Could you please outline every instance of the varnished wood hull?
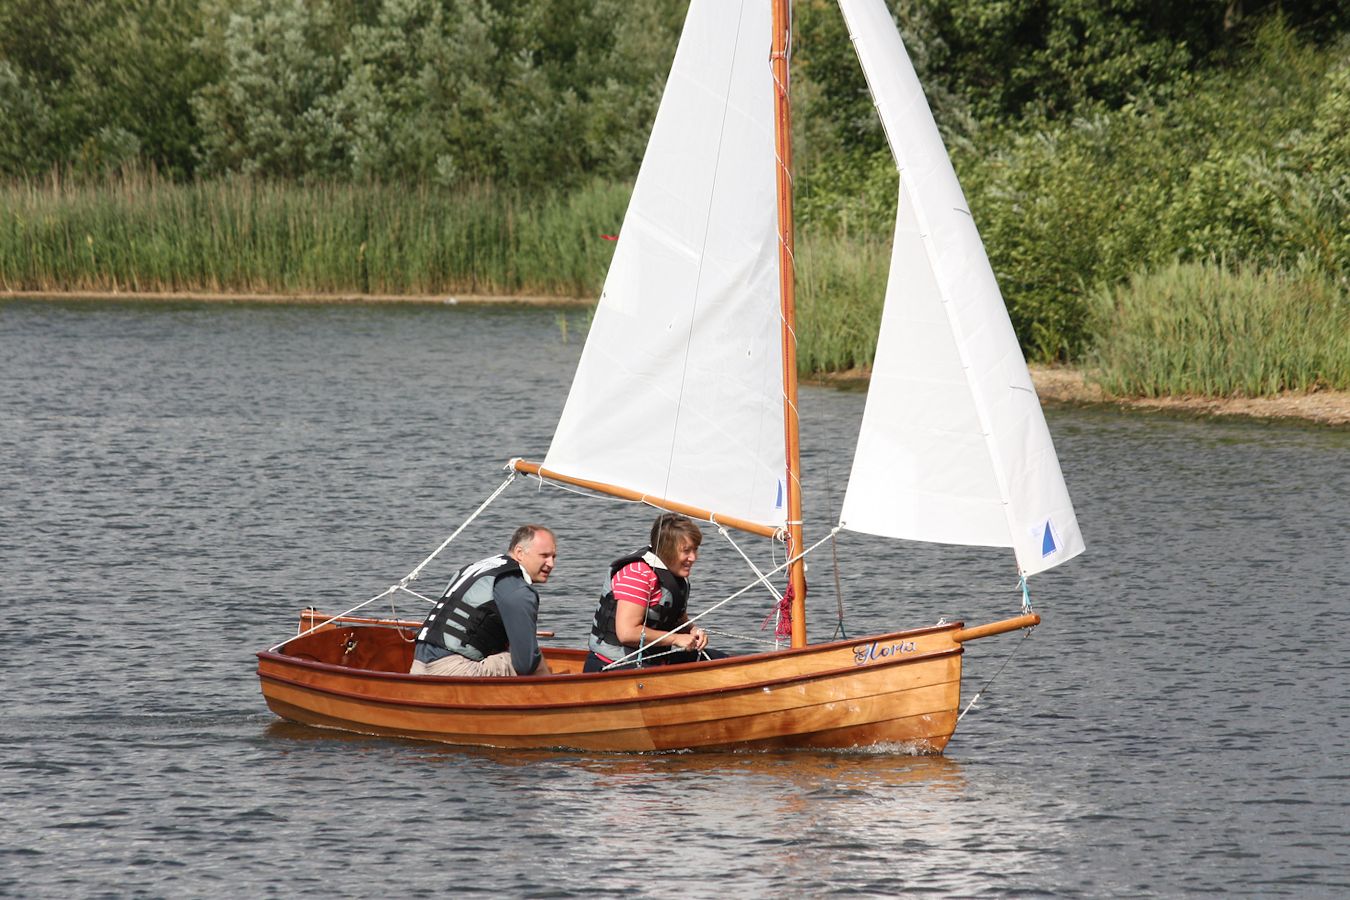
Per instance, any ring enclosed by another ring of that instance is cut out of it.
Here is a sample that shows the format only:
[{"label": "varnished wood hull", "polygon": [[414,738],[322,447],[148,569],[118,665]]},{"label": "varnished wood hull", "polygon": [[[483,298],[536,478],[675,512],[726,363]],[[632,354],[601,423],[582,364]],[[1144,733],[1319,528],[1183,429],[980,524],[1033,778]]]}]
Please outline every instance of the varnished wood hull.
[{"label": "varnished wood hull", "polygon": [[518,748],[563,748],[610,751],[804,747],[824,749],[893,744],[913,752],[941,753],[954,731],[960,697],[961,645],[952,638],[960,623],[808,647],[699,663],[580,675],[584,651],[545,649],[551,667],[568,675],[470,679],[405,675],[411,660],[410,628],[352,619],[295,640],[280,651],[258,653],[258,672],[266,702],[276,714],[292,721],[362,733],[432,740],[455,744]]}]

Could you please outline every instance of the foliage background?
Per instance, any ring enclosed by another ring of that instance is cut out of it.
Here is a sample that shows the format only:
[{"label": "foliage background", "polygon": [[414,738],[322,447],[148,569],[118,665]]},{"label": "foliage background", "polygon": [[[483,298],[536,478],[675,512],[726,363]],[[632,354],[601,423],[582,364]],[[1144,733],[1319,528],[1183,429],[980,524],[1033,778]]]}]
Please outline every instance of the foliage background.
[{"label": "foliage background", "polygon": [[[467,282],[502,290],[596,292],[606,259],[601,231],[616,231],[679,33],[687,0],[0,0],[0,286],[163,283],[224,288],[444,289]],[[1121,308],[1144,302],[1171,273],[1188,284],[1169,297],[1232,297],[1235,273],[1277,273],[1263,284],[1327,283],[1333,311],[1344,309],[1350,272],[1350,8],[1336,0],[1201,0],[1183,5],[1134,0],[893,0],[891,5],[939,121],[1026,351],[1040,361],[1101,359],[1132,317],[1102,315],[1103,291]],[[794,82],[799,227],[810,367],[843,368],[868,364],[896,195],[894,171],[838,11],[829,0],[798,0],[795,13]],[[516,225],[531,222],[540,240],[524,249]],[[519,252],[544,253],[545,263],[502,261]],[[459,242],[449,255],[435,250],[448,234]]]}]

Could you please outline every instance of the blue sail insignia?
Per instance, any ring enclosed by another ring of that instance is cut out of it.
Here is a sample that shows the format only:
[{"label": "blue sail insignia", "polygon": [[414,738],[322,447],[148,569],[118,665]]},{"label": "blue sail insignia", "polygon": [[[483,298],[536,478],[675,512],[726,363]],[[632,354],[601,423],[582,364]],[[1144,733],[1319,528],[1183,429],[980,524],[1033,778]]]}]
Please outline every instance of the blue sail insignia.
[{"label": "blue sail insignia", "polygon": [[1047,519],[1045,523],[1041,550],[1043,558],[1050,556],[1059,549],[1053,531],[1051,520]]}]

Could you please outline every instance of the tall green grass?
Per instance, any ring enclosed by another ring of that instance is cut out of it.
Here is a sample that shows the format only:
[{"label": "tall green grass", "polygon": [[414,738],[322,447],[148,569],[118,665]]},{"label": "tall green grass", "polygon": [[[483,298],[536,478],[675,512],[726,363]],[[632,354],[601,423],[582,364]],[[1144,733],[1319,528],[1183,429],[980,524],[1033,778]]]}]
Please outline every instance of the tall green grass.
[{"label": "tall green grass", "polygon": [[600,235],[618,231],[630,190],[624,183],[596,182],[569,193],[519,194],[483,186],[455,191],[425,185],[365,184],[298,184],[239,178],[176,184],[139,170],[97,184],[67,180],[56,174],[40,180],[21,180],[0,185],[0,290],[173,291],[414,294],[463,293],[595,296],[614,245]]},{"label": "tall green grass", "polygon": [[1323,388],[1350,390],[1350,296],[1343,285],[1323,272],[1226,266],[1210,262],[1177,263],[1138,275],[1114,290],[1102,290],[1094,297],[1095,377],[1109,394],[1127,396],[1200,395],[1207,396],[1261,396]]},{"label": "tall green grass", "polygon": [[842,371],[870,366],[873,360],[883,304],[890,257],[890,241],[871,237],[859,237],[840,232],[807,232],[798,235],[796,246],[796,275],[798,367],[802,374]]},{"label": "tall green grass", "polygon": [[[455,193],[426,185],[341,184],[308,185],[243,178],[177,184],[137,169],[97,183],[52,176],[0,185],[0,290],[437,295],[453,293],[598,297],[614,244],[601,236],[619,232],[631,186],[620,182],[594,182],[578,190],[527,197],[483,185]],[[886,240],[833,233],[801,235],[798,245],[800,359],[804,374],[870,365],[884,292],[889,249]]]},{"label": "tall green grass", "polygon": [[[131,172],[99,185],[52,178],[0,184],[0,290],[359,294],[477,294],[597,297],[614,244],[601,236],[618,231],[631,186],[597,181],[577,191],[526,197],[484,186],[452,193],[428,186],[360,185],[299,185],[239,178],[177,185],[145,172]],[[1350,389],[1350,310],[1344,281],[1313,265],[1296,270],[1245,263],[1228,267],[1205,263],[1155,265],[1115,289],[1101,288],[1092,296],[1093,361],[1107,390],[1118,395],[1261,395],[1285,390]],[[861,368],[872,364],[889,262],[889,240],[836,227],[801,230],[797,243],[799,369],[804,375]]]}]

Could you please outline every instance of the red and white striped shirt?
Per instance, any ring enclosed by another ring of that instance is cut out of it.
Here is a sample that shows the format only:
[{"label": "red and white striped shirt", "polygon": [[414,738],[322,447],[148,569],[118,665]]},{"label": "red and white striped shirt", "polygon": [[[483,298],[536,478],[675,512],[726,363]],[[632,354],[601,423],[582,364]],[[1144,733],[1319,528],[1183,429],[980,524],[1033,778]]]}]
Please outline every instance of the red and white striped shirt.
[{"label": "red and white striped shirt", "polygon": [[647,562],[639,560],[628,564],[615,574],[612,580],[612,588],[616,600],[630,602],[649,608],[654,606],[661,600],[662,592],[659,580],[653,568]]}]

